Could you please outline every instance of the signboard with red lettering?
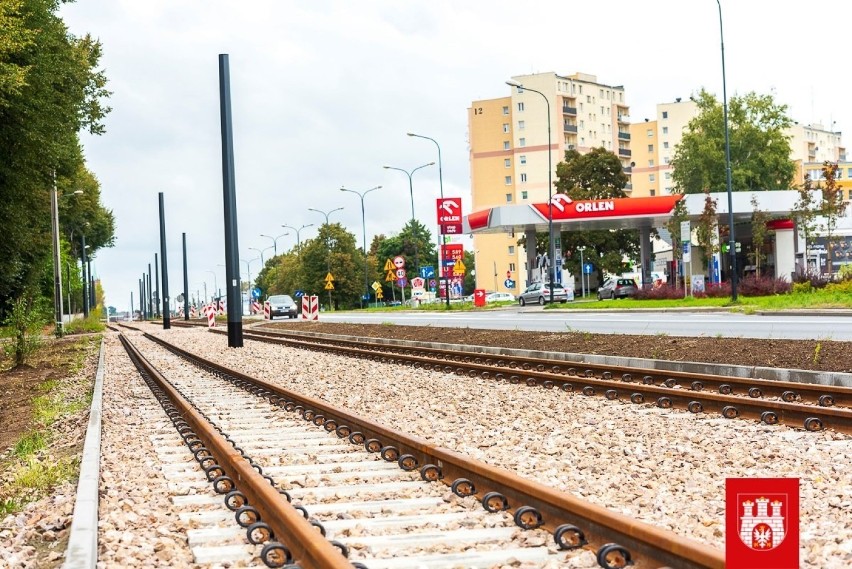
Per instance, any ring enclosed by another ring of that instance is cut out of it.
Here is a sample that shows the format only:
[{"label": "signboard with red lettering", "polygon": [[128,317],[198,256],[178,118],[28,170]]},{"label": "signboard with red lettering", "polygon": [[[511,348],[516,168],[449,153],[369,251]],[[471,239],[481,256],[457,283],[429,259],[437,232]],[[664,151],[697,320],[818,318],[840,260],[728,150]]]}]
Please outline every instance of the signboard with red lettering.
[{"label": "signboard with red lettering", "polygon": [[453,276],[453,271],[456,261],[462,260],[464,252],[463,249],[463,244],[443,244],[441,249],[442,255],[442,268],[441,275],[447,277]]},{"label": "signboard with red lettering", "polygon": [[439,198],[436,200],[437,204],[437,220],[441,230],[441,234],[453,235],[462,233],[462,201],[460,197],[454,198]]},{"label": "signboard with red lettering", "polygon": [[531,204],[531,207],[546,220],[551,210],[553,215],[553,221],[590,218],[646,216],[668,214],[682,196],[677,195],[648,197],[599,199],[595,200],[573,200],[565,194],[557,194],[552,197],[550,204],[546,203]]}]

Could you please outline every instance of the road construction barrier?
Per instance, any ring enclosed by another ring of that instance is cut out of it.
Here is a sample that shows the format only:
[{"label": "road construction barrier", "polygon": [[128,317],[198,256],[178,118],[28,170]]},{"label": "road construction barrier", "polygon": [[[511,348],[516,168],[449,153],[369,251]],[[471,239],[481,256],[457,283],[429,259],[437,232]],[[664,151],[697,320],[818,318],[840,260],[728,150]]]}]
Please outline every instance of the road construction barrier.
[{"label": "road construction barrier", "polygon": [[302,297],[302,320],[311,320],[318,321],[319,309],[319,305],[318,296],[314,295],[310,296],[306,295]]}]

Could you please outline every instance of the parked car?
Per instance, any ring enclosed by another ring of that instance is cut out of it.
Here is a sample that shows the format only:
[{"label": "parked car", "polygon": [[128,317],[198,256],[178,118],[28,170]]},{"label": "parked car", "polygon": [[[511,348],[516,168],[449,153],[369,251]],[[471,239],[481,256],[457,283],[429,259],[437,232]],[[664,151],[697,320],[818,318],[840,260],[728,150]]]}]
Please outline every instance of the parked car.
[{"label": "parked car", "polygon": [[288,295],[273,295],[268,298],[268,302],[270,303],[270,319],[274,319],[277,316],[287,316],[292,319],[296,318],[298,309],[294,300]]},{"label": "parked car", "polygon": [[[519,295],[518,300],[520,306],[524,306],[528,303],[536,303],[543,305],[550,301],[550,284],[539,283],[532,283],[524,292]],[[565,288],[560,285],[553,286],[553,300],[562,303],[568,302],[568,294]]]},{"label": "parked car", "polygon": [[598,290],[597,294],[598,300],[608,299],[627,298],[634,297],[637,293],[638,289],[634,280],[627,278],[611,278],[606,280],[602,286]]},{"label": "parked car", "polygon": [[517,299],[513,294],[509,293],[501,292],[493,292],[485,295],[486,302],[513,302]]}]

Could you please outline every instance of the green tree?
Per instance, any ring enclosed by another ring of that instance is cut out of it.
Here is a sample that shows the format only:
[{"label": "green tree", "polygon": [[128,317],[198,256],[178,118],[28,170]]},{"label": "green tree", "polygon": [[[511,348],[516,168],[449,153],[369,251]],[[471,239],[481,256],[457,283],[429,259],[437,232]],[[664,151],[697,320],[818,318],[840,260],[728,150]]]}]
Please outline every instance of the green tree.
[{"label": "green tree", "polygon": [[702,248],[702,265],[704,270],[708,269],[709,261],[714,253],[720,252],[719,248],[718,235],[717,200],[710,197],[709,192],[705,192],[705,201],[704,208],[695,227],[695,236],[697,245]]},{"label": "green tree", "polygon": [[822,168],[824,184],[819,183],[823,198],[819,212],[824,218],[824,228],[826,235],[826,246],[829,277],[833,272],[833,250],[836,246],[835,239],[835,234],[839,218],[844,214],[847,204],[843,199],[843,191],[837,180],[838,164],[825,161]]},{"label": "green tree", "polygon": [[770,219],[769,215],[764,211],[759,209],[756,196],[752,194],[751,203],[753,209],[751,223],[752,237],[753,241],[752,245],[752,249],[748,256],[751,261],[755,266],[757,276],[759,277],[761,272],[761,263],[766,259],[766,254],[764,250],[766,243],[768,234],[767,223]]},{"label": "green tree", "polygon": [[[86,170],[78,133],[83,128],[96,135],[103,132],[102,119],[109,110],[102,102],[110,95],[105,89],[106,77],[97,69],[101,51],[100,44],[87,35],[81,38],[71,35],[56,13],[60,4],[59,0],[4,0],[0,5],[0,219],[4,219],[4,237],[0,242],[0,306],[6,308],[9,299],[21,297],[41,280],[45,271],[51,271],[50,197],[55,178],[60,193],[73,192],[79,175]],[[89,224],[100,228],[100,246],[111,244],[114,230],[111,212],[92,206]],[[42,296],[52,296],[52,285],[40,290]],[[70,204],[62,203],[64,212],[69,213]],[[63,233],[71,233],[63,221]]]},{"label": "green tree", "polygon": [[[322,225],[316,238],[302,242],[300,253],[300,280],[306,293],[317,294],[320,298],[320,302],[327,305],[330,295],[332,304],[339,307],[351,307],[360,306],[360,296],[364,287],[364,255],[356,245],[355,235],[347,230],[339,223]],[[325,278],[330,271],[333,276],[334,291],[325,291]]]},{"label": "green tree", "polygon": [[402,256],[406,261],[406,275],[409,280],[419,275],[417,263],[421,266],[434,266],[437,275],[438,269],[437,264],[436,245],[431,234],[425,226],[416,220],[410,220],[399,233],[388,237],[382,234],[375,236],[370,248],[370,266],[375,268],[371,274],[372,278],[382,284],[385,298],[394,298],[398,291],[391,288],[394,284],[386,281],[385,262],[397,256]]},{"label": "green tree", "polygon": [[[811,239],[817,229],[817,219],[820,207],[817,203],[814,197],[814,190],[810,175],[806,174],[802,185],[797,188],[798,196],[792,212],[798,229],[805,241],[805,247],[804,258],[807,259],[806,252],[811,243]],[[807,272],[807,262],[805,262],[804,267],[805,272]]]},{"label": "green tree", "polygon": [[[776,103],[771,96],[752,93],[739,97],[734,95],[729,102],[729,134],[730,138],[732,191],[767,190],[786,190],[792,188],[796,165],[790,159],[790,144],[784,130],[792,124],[786,113],[787,106]],[[725,132],[722,105],[705,89],[693,98],[698,107],[698,115],[690,121],[672,159],[673,179],[678,192],[688,194],[701,193],[706,190],[717,192],[727,189],[725,150]]]},{"label": "green tree", "polygon": [[[672,251],[673,259],[682,262],[683,254],[682,245],[684,241],[681,231],[681,223],[687,220],[688,216],[687,212],[685,199],[680,199],[675,205],[671,216],[665,226],[670,235],[672,243]],[[677,273],[674,275],[676,287],[678,284],[677,279],[679,278],[679,274]]]},{"label": "green tree", "polygon": [[[624,189],[628,180],[618,157],[613,153],[603,148],[597,148],[583,155],[574,150],[565,151],[565,160],[556,165],[555,193],[566,194],[573,200],[583,200],[627,197]],[[588,231],[562,231],[560,237],[565,269],[574,274],[579,274],[581,269],[578,247],[585,246],[584,261],[593,263],[596,269],[614,273],[621,273],[630,269],[630,262],[638,257],[639,251],[638,230],[592,230]],[[548,237],[545,233],[537,235],[537,253],[546,253],[548,246]],[[525,245],[522,237],[518,245]]]}]

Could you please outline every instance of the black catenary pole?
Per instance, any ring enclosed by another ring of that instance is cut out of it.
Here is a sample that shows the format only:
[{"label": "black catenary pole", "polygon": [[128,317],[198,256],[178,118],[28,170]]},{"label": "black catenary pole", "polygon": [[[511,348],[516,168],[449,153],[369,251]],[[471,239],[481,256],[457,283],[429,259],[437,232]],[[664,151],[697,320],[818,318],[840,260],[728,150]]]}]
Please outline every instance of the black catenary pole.
[{"label": "black catenary pole", "polygon": [[154,319],[153,300],[152,275],[151,265],[149,262],[148,266],[147,279],[147,296],[148,312],[149,318]]},{"label": "black catenary pole", "polygon": [[183,265],[183,285],[184,307],[184,320],[188,321],[190,318],[190,309],[188,283],[187,258],[186,247],[186,234],[185,231],[182,235]]},{"label": "black catenary pole", "polygon": [[163,329],[170,329],[170,303],[168,285],[168,275],[166,245],[164,205],[164,196],[163,192],[159,192],[159,209],[160,231],[160,256],[162,264],[162,309]]},{"label": "black catenary pole", "polygon": [[[159,262],[158,255],[159,254],[155,253],[155,258],[154,267],[155,271],[154,278],[154,311],[156,317],[160,317],[160,281]],[[162,228],[162,212],[161,214],[160,220]]]},{"label": "black catenary pole", "polygon": [[143,297],[144,299],[142,281],[141,277],[138,281],[139,285],[139,300],[140,304],[139,307],[139,311],[140,321],[144,320],[144,316]]},{"label": "black catenary pole", "polygon": [[219,54],[219,65],[220,116],[221,126],[223,187],[225,234],[225,260],[228,333],[228,347],[243,347],[242,320],[242,312],[237,221],[232,127],[229,64],[228,54]]}]

